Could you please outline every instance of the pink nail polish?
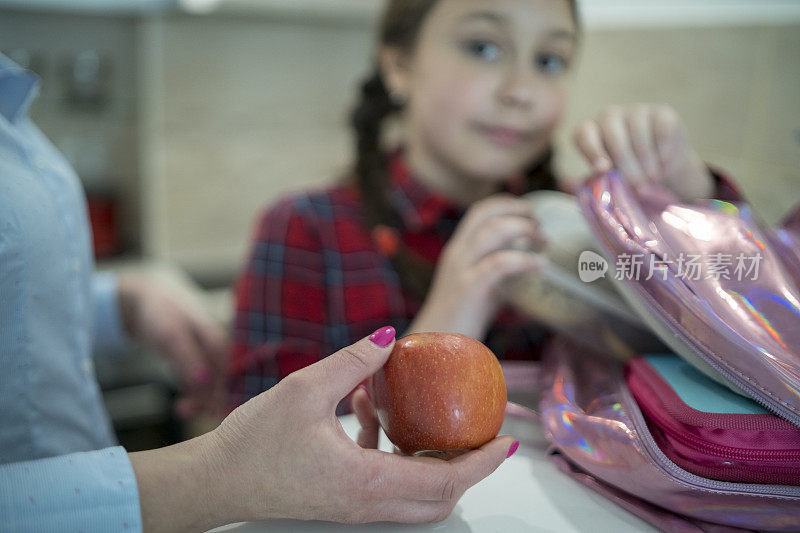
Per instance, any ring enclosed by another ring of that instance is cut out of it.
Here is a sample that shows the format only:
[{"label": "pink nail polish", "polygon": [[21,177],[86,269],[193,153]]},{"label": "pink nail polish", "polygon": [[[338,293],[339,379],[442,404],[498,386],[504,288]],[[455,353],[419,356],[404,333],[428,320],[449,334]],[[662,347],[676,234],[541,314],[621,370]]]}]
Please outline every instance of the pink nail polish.
[{"label": "pink nail polish", "polygon": [[520,443],[519,441],[515,441],[511,446],[509,449],[508,453],[507,458],[509,458],[516,452],[518,448]]},{"label": "pink nail polish", "polygon": [[372,401],[371,395],[368,388],[364,385],[362,384],[357,387],[358,389],[363,390],[366,394],[370,401]]},{"label": "pink nail polish", "polygon": [[390,326],[386,326],[379,329],[369,336],[369,340],[378,346],[383,348],[389,345],[395,338],[396,332],[394,328]]}]

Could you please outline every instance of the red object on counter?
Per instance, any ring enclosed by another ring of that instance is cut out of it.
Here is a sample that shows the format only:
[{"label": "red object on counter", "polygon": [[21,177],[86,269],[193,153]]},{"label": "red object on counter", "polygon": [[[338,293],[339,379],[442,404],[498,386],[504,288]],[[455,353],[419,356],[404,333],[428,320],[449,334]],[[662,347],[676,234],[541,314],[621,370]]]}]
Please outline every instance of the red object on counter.
[{"label": "red object on counter", "polygon": [[114,198],[110,195],[88,194],[87,199],[89,215],[92,232],[95,257],[101,259],[115,255],[119,250],[120,245],[118,227],[117,204]]}]

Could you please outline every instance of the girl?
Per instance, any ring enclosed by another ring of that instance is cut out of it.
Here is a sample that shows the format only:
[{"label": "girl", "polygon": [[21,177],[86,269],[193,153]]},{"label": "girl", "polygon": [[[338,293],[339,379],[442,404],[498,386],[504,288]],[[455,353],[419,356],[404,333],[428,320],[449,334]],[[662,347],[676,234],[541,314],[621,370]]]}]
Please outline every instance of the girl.
[{"label": "girl", "polygon": [[[283,377],[352,342],[387,322],[404,331],[457,331],[483,341],[501,358],[534,358],[547,332],[504,306],[497,289],[509,277],[539,267],[535,254],[509,249],[509,243],[525,237],[535,251],[546,245],[538,235],[536,218],[519,194],[558,187],[551,168],[553,134],[563,114],[568,71],[576,53],[580,33],[574,0],[390,0],[382,22],[376,69],[363,85],[361,99],[352,116],[357,149],[352,179],[326,190],[299,194],[282,200],[261,217],[247,267],[238,282],[232,369],[232,395],[236,405],[269,387]],[[659,180],[685,199],[712,194],[712,176],[687,142],[683,126],[675,112],[665,106],[612,107],[575,130],[575,143],[596,172],[616,167],[629,181]],[[383,128],[390,117],[399,120],[399,148],[384,150]]]}]

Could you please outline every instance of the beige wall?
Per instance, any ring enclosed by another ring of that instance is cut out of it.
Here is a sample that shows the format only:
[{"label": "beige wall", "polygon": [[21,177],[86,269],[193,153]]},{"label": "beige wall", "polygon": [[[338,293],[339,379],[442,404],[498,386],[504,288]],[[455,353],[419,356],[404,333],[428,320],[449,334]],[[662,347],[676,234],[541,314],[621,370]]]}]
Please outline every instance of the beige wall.
[{"label": "beige wall", "polygon": [[152,136],[147,139],[154,176],[151,219],[151,253],[177,261],[199,275],[228,276],[243,260],[245,248],[257,213],[283,192],[325,184],[346,170],[351,150],[346,114],[354,97],[354,88],[366,67],[371,38],[367,25],[312,24],[284,21],[179,17],[165,21],[161,30],[162,52],[159,69],[163,87],[161,113],[149,123]]},{"label": "beige wall", "polygon": [[[153,91],[144,104],[153,113],[144,130],[150,201],[149,252],[176,261],[200,276],[230,276],[241,263],[256,213],[284,191],[328,183],[345,169],[351,152],[346,113],[355,97],[356,83],[368,65],[371,36],[370,24],[315,21],[180,16],[166,19],[150,29],[148,82],[160,79],[161,91]],[[608,103],[669,102],[683,114],[696,147],[706,159],[727,169],[739,180],[748,196],[768,220],[773,221],[800,198],[800,36],[797,26],[723,27],[707,29],[647,29],[589,30],[572,89],[571,104],[566,118],[559,164],[566,176],[580,177],[585,169],[567,140],[570,128]]]}]

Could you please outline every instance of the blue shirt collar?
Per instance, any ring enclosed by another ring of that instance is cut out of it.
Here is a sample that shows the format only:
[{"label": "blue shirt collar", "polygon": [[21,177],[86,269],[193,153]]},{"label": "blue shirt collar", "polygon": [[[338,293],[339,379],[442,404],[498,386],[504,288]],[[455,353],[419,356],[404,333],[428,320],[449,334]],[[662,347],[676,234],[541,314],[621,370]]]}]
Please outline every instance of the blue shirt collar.
[{"label": "blue shirt collar", "polygon": [[29,107],[38,93],[40,80],[38,76],[33,73],[22,68],[0,52],[0,113],[10,122],[16,122],[27,114]]}]

